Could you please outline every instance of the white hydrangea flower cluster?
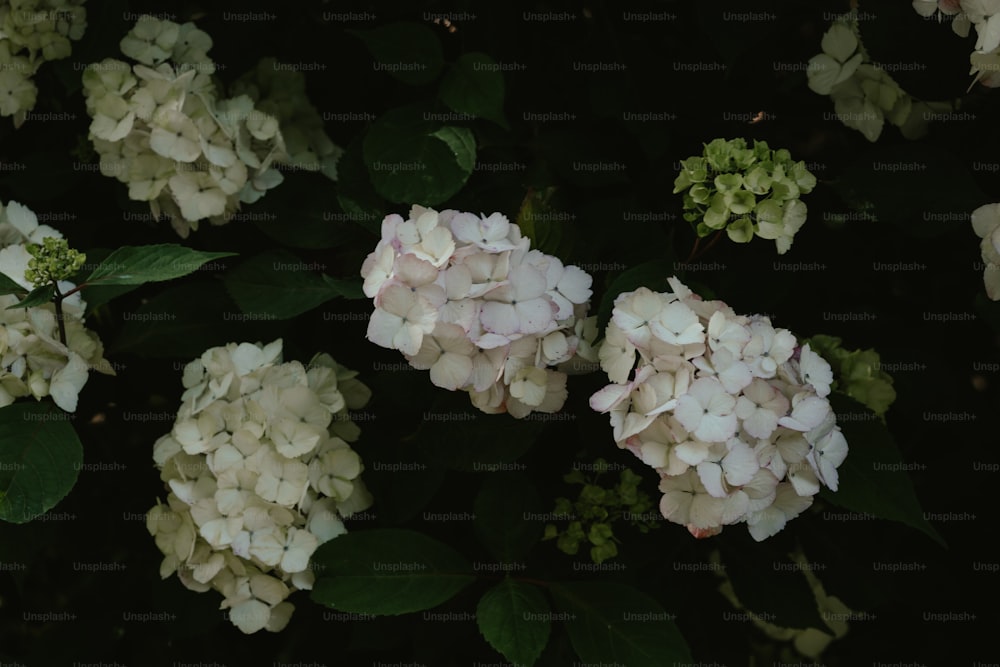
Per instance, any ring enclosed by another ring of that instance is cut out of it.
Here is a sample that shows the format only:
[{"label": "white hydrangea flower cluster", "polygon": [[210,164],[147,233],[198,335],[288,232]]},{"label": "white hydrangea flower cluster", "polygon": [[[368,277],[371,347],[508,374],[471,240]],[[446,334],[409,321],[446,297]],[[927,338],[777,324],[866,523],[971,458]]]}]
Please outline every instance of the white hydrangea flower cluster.
[{"label": "white hydrangea flower cluster", "polygon": [[976,28],[977,39],[974,51],[970,55],[971,75],[975,75],[970,88],[977,82],[989,87],[1000,87],[1000,0],[913,0],[913,7],[918,14],[925,17],[937,16],[940,22],[947,16],[952,17],[952,30],[960,37],[967,37],[972,26]]},{"label": "white hydrangea flower cluster", "polygon": [[501,213],[484,216],[450,210],[440,212],[414,205],[407,220],[394,214],[383,219],[380,242],[362,264],[363,290],[376,306],[366,333],[369,340],[383,347],[399,350],[415,369],[429,370],[432,383],[445,389],[469,391],[473,405],[489,414],[506,412],[519,419],[534,411],[551,413],[560,410],[567,396],[565,372],[551,368],[577,357],[597,361],[590,343],[596,335],[594,319],[585,317],[591,292],[592,277],[576,266],[565,266],[558,258],[530,249],[530,240]]},{"label": "white hydrangea flower cluster", "polygon": [[215,225],[226,224],[244,203],[252,203],[284,180],[273,164],[287,157],[277,118],[257,108],[246,94],[224,99],[211,79],[216,66],[207,55],[213,40],[192,23],[180,24],[144,15],[119,44],[123,53],[139,63],[133,66],[113,58],[89,65],[82,76],[87,109],[92,119],[89,136],[100,157],[100,171],[128,185],[130,199],[149,202],[153,216],[166,215],[179,235],[186,238],[203,218]]},{"label": "white hydrangea flower cluster", "polygon": [[[7,309],[21,300],[16,294],[0,295],[0,408],[9,405],[18,398],[30,395],[39,400],[49,395],[62,410],[73,413],[77,407],[79,393],[87,382],[90,369],[114,376],[114,370],[103,357],[103,345],[95,333],[84,326],[85,303],[78,292],[62,300],[63,322],[66,334],[66,345],[61,342],[55,308],[53,303],[26,308]],[[6,207],[0,206],[0,272],[28,291],[36,287],[24,277],[31,257],[26,248],[28,243],[41,243],[45,237],[63,238],[62,234],[47,225],[39,225],[35,214],[25,206],[11,200]],[[71,281],[59,281],[59,289],[63,294],[76,288]]]},{"label": "white hydrangea flower cluster", "polygon": [[675,278],[668,279],[673,292],[657,293],[645,288],[618,295],[599,354],[601,365],[613,383],[591,396],[590,406],[598,412],[610,414],[615,441],[660,473],[661,512],[667,520],[686,526],[696,538],[718,534],[723,526],[746,521],[753,539],[760,541],[778,532],[790,520],[809,507],[821,484],[837,490],[837,468],[847,456],[847,444],[827,399],[833,377],[829,364],[785,329],[773,328],[768,317],[738,315],[722,301],[704,301]]},{"label": "white hydrangea flower cluster", "polygon": [[984,266],[984,284],[988,298],[995,301],[1000,300],[1000,203],[982,205],[971,213],[971,221],[975,232],[981,239],[981,255]]},{"label": "white hydrangea flower cluster", "polygon": [[13,116],[15,128],[21,126],[36,103],[37,89],[32,78],[44,62],[67,58],[71,52],[70,40],[79,41],[87,27],[84,0],[10,0],[0,3],[0,116]]},{"label": "white hydrangea flower cluster", "polygon": [[309,559],[318,546],[346,532],[342,519],[369,507],[373,499],[360,478],[363,463],[349,444],[361,434],[346,410],[364,407],[371,391],[328,355],[317,355],[307,367],[296,361],[281,363],[282,340],[265,345],[245,343],[212,348],[184,368],[182,402],[172,431],[155,442],[153,457],[170,492],[165,505],[159,503],[147,513],[147,526],[164,556],[159,573],[164,579],[175,572],[186,587],[199,592],[215,589],[225,596],[220,608],[228,609],[230,621],[245,633],[282,630],[295,607],[285,599],[295,590],[310,589],[314,581]]},{"label": "white hydrangea flower cluster", "polygon": [[859,131],[871,142],[877,141],[882,132],[886,121],[900,128],[901,133],[908,139],[916,139],[926,134],[930,120],[934,114],[953,110],[953,105],[947,102],[927,102],[915,99],[901,88],[884,69],[872,62],[860,39],[856,11],[852,11],[837,18],[822,38],[822,52],[809,60],[807,71],[808,87],[816,93],[830,96],[834,102],[835,114],[845,126]]},{"label": "white hydrangea flower cluster", "polygon": [[322,116],[307,96],[305,73],[284,66],[273,58],[263,58],[256,68],[239,78],[230,88],[230,94],[235,95],[245,94],[253,100],[257,109],[272,115],[278,120],[290,167],[308,171],[318,171],[333,181],[337,181],[337,163],[345,150],[334,144],[325,131]]}]

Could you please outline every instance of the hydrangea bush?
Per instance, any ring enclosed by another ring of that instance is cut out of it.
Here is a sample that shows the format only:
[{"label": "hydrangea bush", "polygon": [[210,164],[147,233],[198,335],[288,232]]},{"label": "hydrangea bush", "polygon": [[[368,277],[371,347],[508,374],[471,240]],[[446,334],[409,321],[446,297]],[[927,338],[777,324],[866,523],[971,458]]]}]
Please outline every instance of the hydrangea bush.
[{"label": "hydrangea bush", "polygon": [[577,356],[593,361],[593,321],[586,318],[592,278],[576,266],[565,265],[557,258],[530,248],[530,241],[501,213],[484,216],[450,210],[441,212],[414,205],[407,220],[398,215],[387,216],[382,222],[381,239],[361,268],[365,295],[372,298],[376,307],[368,326],[367,338],[381,347],[399,350],[413,367],[429,371],[433,384],[444,389],[468,391],[473,404],[485,413],[508,413],[519,419],[534,412],[551,413],[561,410],[567,396],[566,373],[554,369]]},{"label": "hydrangea bush", "polygon": [[[256,664],[263,654],[276,663],[589,665],[988,664],[991,653],[978,650],[993,602],[979,593],[995,569],[983,540],[995,512],[980,496],[998,467],[990,452],[997,398],[1000,263],[995,76],[997,10],[994,0],[851,3],[851,8],[788,1],[757,9],[690,3],[643,9],[597,4],[574,9],[534,1],[478,14],[401,2],[364,10],[322,1],[303,8],[251,3],[118,2],[0,1],[0,115],[0,202],[0,350],[0,664]],[[973,88],[961,77],[972,49]]]},{"label": "hydrangea bush", "polygon": [[179,24],[144,14],[121,42],[121,52],[137,62],[134,66],[110,57],[87,67],[83,79],[88,112],[93,119],[89,135],[100,158],[101,172],[129,185],[129,199],[148,202],[153,217],[166,216],[181,237],[186,237],[204,219],[215,225],[227,223],[243,204],[253,202],[284,180],[274,163],[288,158],[278,119],[257,107],[247,94],[226,98],[211,77],[217,68],[207,53],[212,47],[211,37],[191,23]]},{"label": "hydrangea bush", "polygon": [[696,538],[718,534],[725,525],[745,522],[756,541],[772,536],[807,508],[822,484],[836,491],[838,482],[837,468],[848,454],[847,443],[826,398],[833,378],[829,364],[806,344],[800,347],[790,331],[772,326],[768,317],[738,315],[722,301],[704,301],[675,278],[670,278],[671,292],[657,294],[646,288],[618,295],[600,352],[601,365],[613,383],[591,396],[592,409],[609,414],[617,446],[627,449],[660,474],[660,510],[666,519],[685,526]]},{"label": "hydrangea bush", "polygon": [[350,445],[360,433],[346,411],[365,406],[371,391],[328,355],[317,355],[307,367],[296,361],[282,362],[282,340],[265,345],[245,343],[213,348],[184,367],[182,404],[171,432],[155,442],[153,457],[169,492],[166,505],[159,503],[148,514],[147,525],[164,557],[159,573],[164,579],[175,573],[186,587],[199,593],[213,589],[224,595],[221,609],[227,609],[231,622],[245,633],[282,630],[295,607],[285,600],[293,591],[312,588],[314,578],[309,559],[318,546],[347,532],[342,520],[370,506],[372,499],[360,477],[363,463]]},{"label": "hydrangea bush", "polygon": [[19,0],[0,4],[0,116],[13,117],[14,127],[20,127],[34,108],[39,91],[32,77],[45,62],[66,59],[71,53],[71,41],[79,41],[87,28],[86,11],[83,0]]}]

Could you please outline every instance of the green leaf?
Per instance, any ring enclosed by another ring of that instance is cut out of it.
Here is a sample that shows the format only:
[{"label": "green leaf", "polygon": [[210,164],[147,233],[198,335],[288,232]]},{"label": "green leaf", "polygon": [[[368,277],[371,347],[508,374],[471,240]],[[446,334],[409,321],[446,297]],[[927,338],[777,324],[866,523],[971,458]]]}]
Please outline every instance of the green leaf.
[{"label": "green leaf", "polygon": [[529,667],[535,663],[547,644],[551,629],[551,609],[545,596],[535,587],[512,580],[508,578],[484,594],[477,607],[476,618],[480,631],[489,644],[514,664]]},{"label": "green leaf", "polygon": [[375,191],[369,176],[363,157],[362,141],[359,137],[349,145],[338,163],[338,193],[337,198],[346,218],[376,235],[380,235],[380,224],[388,208],[387,203]]},{"label": "green leaf", "polygon": [[450,108],[457,112],[493,121],[505,128],[509,127],[503,115],[504,80],[497,64],[491,57],[483,53],[476,52],[462,55],[451,67],[441,83],[440,98]]},{"label": "green leaf", "polygon": [[28,290],[3,273],[0,273],[0,295],[27,293]]},{"label": "green leaf", "polygon": [[50,402],[17,402],[0,409],[0,519],[14,523],[25,523],[50,510],[69,493],[75,484],[83,461],[83,449],[77,434],[69,422],[70,415],[56,408]]},{"label": "green leaf", "polygon": [[236,255],[228,252],[217,253],[197,251],[177,244],[163,244],[148,246],[124,246],[114,251],[98,265],[86,280],[89,285],[140,285],[149,282],[165,281],[181,277],[197,271],[200,267],[211,260]]},{"label": "green leaf", "polygon": [[443,50],[440,41],[435,33],[425,25],[409,22],[399,22],[364,31],[354,30],[348,32],[360,38],[376,61],[378,68],[398,80],[410,85],[421,85],[436,80],[444,66]]},{"label": "green leaf", "polygon": [[[781,627],[804,629],[815,628],[825,632],[829,631],[818,610],[816,600],[808,581],[801,573],[801,568],[784,553],[779,551],[768,543],[757,543],[744,531],[719,540],[726,572],[730,577],[736,596],[745,607],[765,620]],[[775,591],[781,591],[781,595],[775,595]]]},{"label": "green leaf", "polygon": [[256,203],[253,210],[245,214],[261,232],[285,247],[309,249],[326,249],[359,242],[362,235],[349,214],[337,211],[336,190],[325,176],[317,173],[303,172],[285,180],[280,187],[268,192],[268,196]]},{"label": "green leaf", "polygon": [[652,260],[626,270],[614,279],[608,287],[603,296],[598,313],[598,325],[599,331],[603,331],[612,314],[615,300],[619,294],[634,291],[639,287],[644,286],[656,292],[661,292],[669,290],[668,278],[676,273],[671,262],[667,260]]},{"label": "green leaf", "polygon": [[429,609],[449,599],[474,580],[471,567],[463,556],[445,544],[413,530],[374,529],[347,533],[322,545],[313,555],[312,560],[319,575],[311,594],[312,599],[336,610],[377,615],[396,615]]},{"label": "green leaf", "polygon": [[155,358],[176,358],[189,359],[199,357],[206,349],[236,341],[271,341],[284,334],[288,326],[267,313],[242,313],[229,296],[221,281],[203,280],[169,287],[150,299],[134,312],[124,314],[126,321],[109,352],[113,355],[133,354]]},{"label": "green leaf", "polygon": [[50,283],[33,289],[21,301],[6,308],[8,310],[18,308],[25,308],[43,305],[52,302],[55,292],[55,285]]},{"label": "green leaf", "polygon": [[226,288],[244,313],[266,314],[275,319],[289,319],[314,308],[334,298],[344,296],[345,291],[350,292],[353,284],[324,276],[316,272],[326,269],[326,265],[313,262],[305,262],[290,252],[283,250],[272,250],[256,255],[227,273],[224,279]]},{"label": "green leaf", "polygon": [[462,188],[474,169],[476,156],[475,138],[467,128],[443,126],[439,123],[425,119],[426,114],[411,106],[390,111],[379,118],[370,129],[363,142],[363,158],[376,193],[393,203],[433,206],[446,201]]},{"label": "green leaf", "polygon": [[627,665],[631,667],[656,667],[692,661],[691,654],[673,619],[656,600],[627,585],[596,582],[551,584],[551,589],[557,607],[564,615],[571,642],[579,658],[586,663]]},{"label": "green leaf", "polygon": [[423,422],[414,437],[432,461],[456,470],[495,472],[510,469],[509,464],[529,450],[544,429],[545,423],[535,414],[523,419],[516,419],[507,414],[490,415],[480,412],[471,405],[467,395],[461,392],[448,392],[437,395],[429,411],[425,412]]},{"label": "green leaf", "polygon": [[356,278],[346,279],[334,278],[328,275],[324,274],[321,276],[325,284],[340,296],[346,299],[362,299],[367,298],[363,291],[363,281],[360,277]]},{"label": "green leaf", "polygon": [[541,514],[540,503],[534,484],[522,473],[514,473],[492,475],[486,479],[475,501],[474,510],[475,517],[474,528],[480,540],[500,562],[511,563],[522,559],[542,536],[543,524],[532,516]]},{"label": "green leaf", "polygon": [[849,453],[838,469],[839,479],[838,489],[835,493],[825,487],[821,488],[820,497],[848,510],[868,513],[880,518],[901,522],[921,531],[944,547],[945,542],[939,533],[925,518],[900,453],[888,429],[875,413],[853,399],[838,392],[832,392],[829,397],[831,405],[838,417],[838,423],[848,443]]}]

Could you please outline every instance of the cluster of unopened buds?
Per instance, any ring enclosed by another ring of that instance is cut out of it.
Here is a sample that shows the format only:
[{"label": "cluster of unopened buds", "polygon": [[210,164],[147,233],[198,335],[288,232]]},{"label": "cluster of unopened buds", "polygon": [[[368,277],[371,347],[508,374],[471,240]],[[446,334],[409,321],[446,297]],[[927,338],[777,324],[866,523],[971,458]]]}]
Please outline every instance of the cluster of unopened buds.
[{"label": "cluster of unopened buds", "polygon": [[389,214],[382,223],[381,240],[363,264],[364,293],[375,301],[367,332],[368,339],[382,347],[399,350],[414,368],[430,370],[430,380],[439,388],[468,391],[473,404],[485,413],[508,413],[519,419],[534,411],[553,413],[561,409],[567,395],[566,373],[553,368],[578,356],[593,361],[594,318],[585,318],[593,278],[578,267],[564,265],[558,258],[530,249],[530,240],[500,212],[485,216],[448,210],[440,212],[414,205],[407,219]]},{"label": "cluster of unopened buds", "polygon": [[799,346],[790,331],[773,327],[768,317],[738,315],[722,301],[704,301],[676,279],[670,278],[672,292],[657,293],[645,288],[619,295],[598,356],[612,383],[591,396],[591,408],[610,415],[615,441],[660,473],[661,512],[667,520],[686,526],[696,538],[718,534],[724,526],[746,521],[753,539],[760,541],[778,532],[790,520],[809,507],[821,484],[837,490],[837,468],[847,456],[847,445],[827,399],[833,377],[829,364],[806,345]]}]

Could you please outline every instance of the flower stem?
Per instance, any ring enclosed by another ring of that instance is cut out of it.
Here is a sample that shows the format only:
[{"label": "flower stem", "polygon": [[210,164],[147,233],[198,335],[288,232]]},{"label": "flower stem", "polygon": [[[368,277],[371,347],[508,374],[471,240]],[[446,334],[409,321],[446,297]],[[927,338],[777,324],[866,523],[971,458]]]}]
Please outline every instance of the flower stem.
[{"label": "flower stem", "polygon": [[63,295],[59,290],[58,283],[53,280],[54,290],[54,304],[56,313],[56,317],[59,329],[60,340],[63,345],[68,347],[67,338],[65,329],[63,309],[62,308],[62,301],[67,295]]}]

